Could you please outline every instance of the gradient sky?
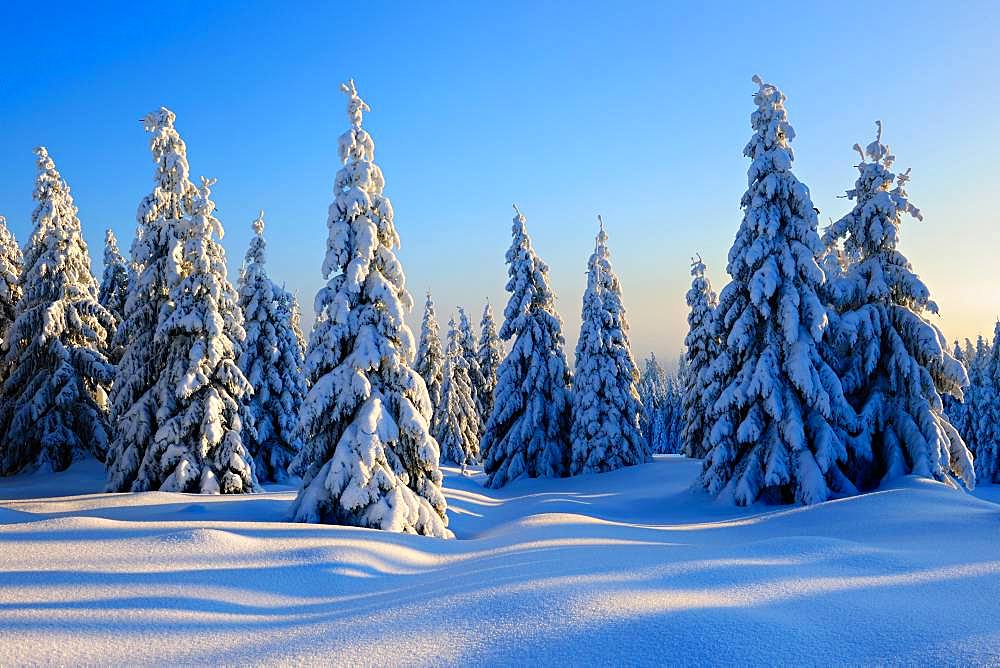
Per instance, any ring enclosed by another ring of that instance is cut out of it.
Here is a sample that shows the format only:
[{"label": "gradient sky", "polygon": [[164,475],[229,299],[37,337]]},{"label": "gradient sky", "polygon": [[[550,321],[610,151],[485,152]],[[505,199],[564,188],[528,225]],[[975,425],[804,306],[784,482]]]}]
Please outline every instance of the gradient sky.
[{"label": "gradient sky", "polygon": [[689,257],[701,252],[717,289],[724,283],[726,254],[739,223],[755,72],[782,88],[795,131],[796,175],[810,187],[824,225],[850,208],[841,195],[856,179],[854,142],[868,143],[880,118],[900,168],[913,167],[910,199],[925,212],[925,222],[906,222],[901,245],[942,309],[938,323],[949,338],[991,331],[1000,311],[1000,216],[994,195],[1000,144],[1000,3],[718,3],[684,8],[663,2],[612,7],[606,3],[343,3],[171,2],[100,4],[97,9],[62,3],[5,2],[0,12],[0,210],[21,242],[29,236],[34,145],[45,144],[71,186],[99,276],[105,226],[113,227],[126,251],[134,233],[136,204],[151,189],[152,163],[139,117],[163,104],[176,112],[193,174],[219,178],[215,193],[233,277],[242,261],[255,212],[266,209],[270,274],[298,294],[308,322],[318,286],[339,136],[348,126],[340,82],[351,76],[373,111],[366,116],[403,242],[401,256],[417,307],[410,321],[418,323],[425,289],[433,289],[442,321],[460,303],[472,312],[475,323],[487,296],[502,312],[513,201],[525,212],[536,250],[548,264],[570,347],[575,343],[586,264],[600,212],[606,219],[615,266],[623,283],[636,355],[677,356],[685,333]]}]

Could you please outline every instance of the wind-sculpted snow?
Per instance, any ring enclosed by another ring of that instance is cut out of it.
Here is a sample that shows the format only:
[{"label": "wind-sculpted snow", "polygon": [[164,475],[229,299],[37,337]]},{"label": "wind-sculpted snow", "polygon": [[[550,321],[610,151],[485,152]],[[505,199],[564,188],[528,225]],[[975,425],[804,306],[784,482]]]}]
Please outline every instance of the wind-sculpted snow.
[{"label": "wind-sculpted snow", "polygon": [[1000,637],[992,614],[1000,589],[1000,561],[996,549],[1000,488],[988,485],[977,491],[991,502],[927,479],[903,478],[875,493],[803,507],[732,507],[690,490],[700,463],[678,457],[658,457],[655,462],[598,475],[516,481],[501,490],[486,490],[482,473],[468,478],[447,467],[444,490],[455,541],[341,526],[284,523],[295,491],[277,486],[262,494],[225,496],[165,493],[104,494],[101,465],[87,460],[59,473],[0,479],[0,498],[21,500],[0,501],[0,656],[5,664],[141,664],[506,665],[636,665],[985,664],[1000,661]]}]

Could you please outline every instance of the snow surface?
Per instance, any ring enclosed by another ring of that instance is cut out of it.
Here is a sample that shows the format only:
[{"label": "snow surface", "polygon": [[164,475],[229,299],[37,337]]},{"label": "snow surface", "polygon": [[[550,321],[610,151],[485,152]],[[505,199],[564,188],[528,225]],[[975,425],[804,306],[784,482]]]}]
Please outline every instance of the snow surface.
[{"label": "snow surface", "polygon": [[521,479],[500,490],[484,489],[482,473],[464,478],[455,468],[444,468],[453,541],[349,527],[284,523],[295,493],[291,487],[270,487],[262,495],[210,496],[159,492],[104,494],[102,465],[85,460],[63,473],[0,479],[0,536],[0,655],[3,663],[173,664],[246,663],[497,665],[572,664],[964,664],[1000,662],[1000,551],[1000,486],[985,486],[973,496],[929,480],[905,477],[882,491],[805,507],[731,507],[690,488],[701,464],[678,456],[659,456],[653,463],[602,474],[562,479]]}]

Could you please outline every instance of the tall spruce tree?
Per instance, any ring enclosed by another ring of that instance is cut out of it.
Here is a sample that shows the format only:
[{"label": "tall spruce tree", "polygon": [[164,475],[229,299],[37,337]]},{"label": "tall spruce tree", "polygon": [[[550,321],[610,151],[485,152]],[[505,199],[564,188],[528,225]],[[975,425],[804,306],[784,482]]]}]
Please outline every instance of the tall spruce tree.
[{"label": "tall spruce tree", "polygon": [[944,414],[941,393],[950,393],[959,398],[968,379],[963,365],[950,354],[945,337],[923,314],[938,312],[929,292],[897,247],[903,214],[922,220],[919,210],[909,202],[905,188],[910,173],[892,173],[893,156],[881,140],[881,122],[877,137],[864,151],[855,145],[861,157],[856,185],[846,193],[854,202],[854,209],[827,230],[824,240],[829,244],[841,241],[855,260],[835,288],[839,316],[833,329],[843,364],[841,371],[845,391],[861,418],[861,429],[851,453],[852,475],[858,488],[870,488],[885,479],[909,473],[945,481],[954,475],[970,488],[974,485],[973,463],[963,440]]},{"label": "tall spruce tree", "polygon": [[[683,435],[685,420],[683,407],[684,389],[686,385],[686,376],[680,373],[667,375],[664,407],[662,411],[665,436],[659,450],[652,451],[657,454],[671,454],[680,453],[683,449]],[[682,362],[684,358],[682,354],[681,358]]]},{"label": "tall spruce tree", "polygon": [[588,284],[583,298],[581,330],[577,345],[572,405],[571,450],[570,474],[574,475],[604,472],[651,461],[649,442],[643,437],[640,427],[641,404],[637,388],[639,376],[632,354],[619,279],[612,269],[603,221],[599,217],[600,228],[588,266]]},{"label": "tall spruce tree", "polygon": [[[173,307],[168,294],[176,227],[184,216],[190,213],[196,189],[189,179],[189,169],[184,142],[174,128],[175,114],[162,106],[158,111],[146,115],[143,120],[144,129],[151,134],[150,147],[154,163],[153,190],[140,203],[137,214],[137,228],[130,252],[135,272],[130,283],[124,318],[114,339],[115,347],[122,349],[110,398],[115,438],[108,459],[108,491],[131,491],[158,428],[158,402],[153,389],[166,369],[168,342],[155,337],[160,319],[168,315]],[[150,489],[146,480],[135,487],[135,491]],[[155,464],[149,461],[147,469]]]},{"label": "tall spruce tree", "polygon": [[484,426],[493,410],[494,396],[497,383],[497,373],[504,356],[503,348],[498,336],[492,309],[488,300],[484,307],[480,324],[480,334],[477,351],[477,358],[483,378],[483,390],[480,398],[482,410],[481,419]]},{"label": "tall spruce tree", "polygon": [[1000,482],[1000,320],[995,325],[994,335],[988,361],[984,368],[982,386],[984,390],[981,412],[982,416],[977,434],[977,447],[975,451],[974,465],[977,482],[988,484]]},{"label": "tall spruce tree", "polygon": [[[414,363],[414,369],[424,380],[435,416],[441,397],[445,357],[440,337],[440,330],[431,293],[427,291],[417,351]],[[434,422],[432,417],[432,432]]]},{"label": "tall spruce tree", "polygon": [[480,422],[475,402],[468,362],[463,351],[461,341],[463,334],[453,318],[449,322],[448,342],[446,350],[441,399],[436,410],[434,435],[441,447],[442,459],[453,462],[464,468],[479,461],[479,434]]},{"label": "tall spruce tree", "polygon": [[[60,175],[45,147],[35,148],[37,171],[33,197],[37,204],[32,215],[33,232],[25,251],[19,280],[21,295],[5,338],[5,366],[9,370],[0,393],[0,420],[5,434],[0,446],[0,474],[9,475],[32,467],[60,471],[88,453],[103,461],[108,447],[107,391],[115,370],[106,357],[108,342],[117,325],[114,316],[98,302],[98,284],[92,273],[88,251],[69,186]],[[6,274],[14,267],[9,256],[3,268]],[[8,274],[3,281],[11,288]]]},{"label": "tall spruce tree", "polygon": [[[301,309],[298,301],[294,294],[288,290],[283,286],[278,300],[279,304],[279,308],[282,315],[282,320],[288,322],[292,333],[295,339],[298,350],[298,354],[300,358],[304,358],[307,343],[304,337],[301,326]],[[300,363],[300,369],[304,366]]]},{"label": "tall spruce tree", "polygon": [[[967,436],[965,403],[951,394],[946,394],[941,396],[945,413],[952,424],[962,437],[966,443],[968,448],[972,451],[972,444]],[[966,362],[964,352],[956,339],[953,348],[953,357],[965,367],[968,375],[969,371]],[[968,400],[968,385],[963,388],[964,399]]]},{"label": "tall spruce tree", "polygon": [[640,420],[640,428],[644,437],[650,444],[651,452],[658,453],[665,451],[667,447],[667,434],[664,410],[667,396],[666,373],[652,352],[643,362],[643,367],[640,373],[638,388],[642,409]]},{"label": "tall spruce tree", "polygon": [[302,375],[303,355],[291,322],[291,296],[268,277],[266,270],[266,243],[264,237],[264,215],[262,210],[252,224],[254,235],[250,242],[238,288],[240,308],[243,314],[246,337],[239,363],[240,369],[254,390],[247,403],[250,419],[244,426],[243,441],[253,458],[255,472],[260,482],[284,482],[288,476],[288,467],[302,446],[298,425],[298,417],[306,390]]},{"label": "tall spruce tree", "polygon": [[374,142],[362,126],[362,113],[370,109],[358,95],[353,80],[341,87],[348,97],[348,111],[351,127],[339,139],[339,152],[343,166],[335,180],[336,198],[329,210],[327,251],[322,273],[328,282],[316,296],[317,313],[305,366],[311,385],[300,416],[306,444],[294,466],[304,471],[303,484],[291,510],[294,520],[333,523],[448,537],[446,503],[442,490],[438,443],[428,433],[431,405],[425,384],[411,365],[415,354],[413,336],[403,317],[412,306],[402,267],[394,252],[399,245],[391,204],[383,194],[384,178],[374,159]]},{"label": "tall spruce tree", "polygon": [[795,137],[784,107],[785,96],[774,86],[754,77],[759,89],[753,98],[757,107],[751,118],[753,134],[743,153],[752,160],[748,173],[749,187],[741,201],[745,216],[729,254],[728,272],[732,279],[719,296],[718,333],[726,345],[712,366],[721,391],[713,406],[714,420],[710,435],[711,448],[700,480],[711,494],[726,496],[742,506],[762,498],[772,502],[817,503],[837,494],[856,491],[847,475],[848,447],[840,425],[853,426],[853,414],[843,395],[840,381],[821,355],[820,346],[828,323],[826,310],[817,295],[825,277],[817,261],[825,249],[817,233],[817,217],[808,189],[791,172],[793,155],[789,142]]},{"label": "tall spruce tree", "polygon": [[129,286],[129,271],[128,266],[118,247],[116,238],[113,231],[108,227],[105,237],[104,264],[103,278],[100,287],[99,302],[121,322],[124,318]]},{"label": "tall spruce tree", "polygon": [[525,217],[518,211],[514,217],[512,244],[506,255],[509,279],[505,287],[510,296],[499,335],[505,341],[513,340],[510,352],[500,365],[493,410],[486,424],[481,444],[484,454],[488,488],[498,488],[518,479],[528,477],[559,477],[566,474],[570,449],[568,437],[571,420],[571,377],[566,365],[561,320],[555,310],[555,299],[548,281],[548,266],[535,254],[527,233]]},{"label": "tall spruce tree", "polygon": [[706,267],[699,254],[692,262],[691,268],[692,284],[686,296],[686,301],[689,308],[688,319],[689,330],[685,340],[685,353],[683,357],[687,364],[684,386],[680,389],[682,396],[683,430],[682,435],[684,455],[694,458],[704,458],[710,449],[708,413],[710,409],[705,397],[712,395],[705,388],[712,382],[711,365],[719,353],[719,344],[713,332],[713,322],[718,299],[705,273]]},{"label": "tall spruce tree", "polygon": [[166,366],[152,391],[157,404],[157,428],[132,487],[134,491],[158,490],[162,491],[234,494],[258,490],[251,457],[242,440],[245,397],[253,390],[237,365],[238,345],[245,337],[236,292],[229,283],[224,251],[215,237],[223,237],[222,224],[215,218],[211,190],[214,180],[204,179],[191,205],[191,214],[173,224],[173,246],[168,263],[169,300],[173,308],[160,316],[154,341],[167,347]]},{"label": "tall spruce tree", "polygon": [[479,364],[476,340],[470,320],[463,307],[459,307],[459,341],[462,353],[467,363],[468,371],[473,390],[473,398],[477,414],[477,430],[481,435],[485,418],[485,412],[484,398],[487,393],[487,382]]},{"label": "tall spruce tree", "polygon": [[968,398],[968,410],[966,426],[968,432],[967,437],[963,434],[963,440],[972,455],[977,458],[981,446],[987,445],[992,431],[992,418],[990,406],[993,400],[993,391],[990,372],[991,348],[982,335],[977,335],[974,352],[967,370],[969,381],[963,388],[963,398]]},{"label": "tall spruce tree", "polygon": [[[23,263],[23,256],[14,236],[7,227],[5,218],[0,215],[0,341],[5,341],[8,331],[16,316],[16,307],[22,296],[20,281]],[[6,376],[5,371],[0,374],[0,384]]]}]

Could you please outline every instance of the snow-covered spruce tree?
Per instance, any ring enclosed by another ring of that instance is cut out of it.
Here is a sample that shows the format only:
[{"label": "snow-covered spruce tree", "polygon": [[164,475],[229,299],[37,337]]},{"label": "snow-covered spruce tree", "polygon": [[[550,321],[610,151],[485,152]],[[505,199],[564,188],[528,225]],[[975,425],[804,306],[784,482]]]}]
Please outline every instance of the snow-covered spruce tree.
[{"label": "snow-covered spruce tree", "polygon": [[956,360],[960,362],[966,370],[968,381],[963,388],[962,396],[960,401],[948,394],[942,395],[942,403],[947,407],[946,398],[950,398],[956,404],[955,415],[949,414],[949,420],[961,436],[970,452],[975,456],[977,443],[975,430],[979,421],[977,415],[977,402],[981,394],[980,388],[982,375],[978,372],[981,365],[977,361],[979,357],[975,348],[970,340],[966,337],[964,348],[960,348],[956,341],[954,356]]},{"label": "snow-covered spruce tree", "polygon": [[663,411],[666,394],[666,373],[652,352],[644,361],[639,379],[638,388],[642,409],[640,417],[640,428],[644,437],[650,445],[652,452],[658,453],[666,448],[665,438],[666,434]]},{"label": "snow-covered spruce tree", "polygon": [[[304,337],[301,326],[301,309],[298,301],[294,294],[286,289],[284,284],[279,293],[278,300],[279,310],[282,321],[287,321],[297,346],[299,359],[304,359],[307,343]],[[300,372],[303,366],[301,363],[299,366]],[[302,380],[305,382],[304,375]]]},{"label": "snow-covered spruce tree", "polygon": [[258,488],[250,455],[242,441],[244,398],[253,391],[237,364],[237,344],[243,340],[244,332],[235,290],[228,284],[225,254],[215,236],[223,237],[222,224],[213,216],[214,204],[210,198],[213,181],[204,179],[191,205],[191,214],[172,224],[174,240],[167,264],[170,310],[161,314],[153,342],[166,346],[165,367],[152,390],[157,408],[157,428],[131,488],[135,491],[157,490],[164,491],[235,494],[254,491]]},{"label": "snow-covered spruce tree", "polygon": [[362,126],[362,112],[370,110],[357,94],[353,80],[340,88],[348,95],[348,115],[352,125],[339,139],[339,154],[344,165],[335,178],[335,200],[329,209],[327,253],[322,272],[329,282],[316,295],[317,320],[311,334],[305,368],[311,385],[300,415],[305,445],[292,467],[303,472],[303,484],[291,510],[296,521],[325,522],[448,537],[446,503],[442,490],[438,443],[428,434],[431,406],[424,381],[412,367],[415,341],[403,317],[412,306],[402,267],[394,252],[399,244],[391,204],[383,194],[384,175],[374,161],[374,142]]},{"label": "snow-covered spruce tree", "polygon": [[[156,431],[158,405],[152,389],[166,369],[167,342],[154,338],[162,312],[165,317],[173,306],[169,298],[170,263],[176,224],[190,212],[196,188],[190,181],[185,145],[174,128],[175,114],[163,107],[143,118],[144,129],[151,134],[150,146],[154,163],[153,189],[138,206],[136,235],[130,251],[134,269],[125,308],[125,316],[114,339],[114,347],[122,349],[110,398],[114,436],[108,459],[108,491],[152,490],[153,480],[146,480],[135,485],[138,472]],[[155,463],[151,462],[145,468],[150,471]]]},{"label": "snow-covered spruce tree", "polygon": [[502,345],[498,336],[491,304],[487,301],[484,307],[480,324],[480,334],[477,352],[477,358],[483,378],[483,390],[480,399],[482,409],[481,420],[484,426],[492,411],[494,402],[494,395],[497,383],[497,373],[504,356]]},{"label": "snow-covered spruce tree", "polygon": [[534,252],[525,226],[526,218],[518,211],[513,221],[513,242],[506,255],[509,279],[505,287],[510,296],[499,335],[503,341],[513,341],[510,351],[499,367],[493,409],[485,426],[481,447],[485,455],[484,467],[488,476],[487,487],[498,488],[518,479],[528,477],[559,477],[565,475],[568,467],[570,447],[568,438],[571,421],[571,377],[566,365],[561,320],[555,310],[555,299],[548,281],[548,267]]},{"label": "snow-covered spruce tree", "polygon": [[993,429],[991,406],[994,400],[994,391],[990,367],[991,359],[991,347],[982,335],[978,335],[970,365],[966,367],[969,380],[963,388],[963,398],[968,398],[968,406],[966,427],[968,436],[963,435],[963,440],[973,456],[977,457],[981,446],[988,446]]},{"label": "snow-covered spruce tree", "polygon": [[246,337],[238,365],[254,390],[247,403],[250,418],[244,426],[243,440],[253,459],[255,472],[260,482],[282,482],[287,479],[289,465],[302,446],[298,426],[298,417],[306,391],[301,371],[304,358],[291,323],[290,295],[268,277],[265,267],[266,242],[263,236],[264,216],[262,210],[252,224],[254,235],[250,242],[238,288],[240,308],[243,314]]},{"label": "snow-covered spruce tree", "polygon": [[1000,483],[1000,320],[995,325],[994,337],[988,360],[983,370],[981,402],[980,409],[981,416],[978,427],[974,463],[976,478],[980,483]]},{"label": "snow-covered spruce tree", "polygon": [[825,277],[817,262],[824,249],[817,232],[817,218],[808,189],[791,172],[793,155],[789,143],[795,137],[784,108],[785,96],[774,86],[754,77],[759,89],[754,98],[757,108],[750,119],[754,133],[743,152],[752,162],[748,172],[749,187],[742,199],[744,218],[731,249],[727,270],[732,279],[719,296],[717,327],[724,346],[711,370],[721,389],[713,407],[713,424],[701,482],[710,493],[730,498],[741,506],[757,501],[814,503],[856,490],[845,473],[849,451],[841,426],[853,427],[855,417],[843,394],[840,381],[821,355],[820,346],[828,323],[826,310],[817,295]]},{"label": "snow-covered spruce tree", "polygon": [[683,407],[683,389],[686,383],[686,377],[679,372],[675,374],[667,374],[665,381],[665,392],[659,419],[663,423],[659,430],[662,434],[658,448],[652,451],[657,454],[672,454],[681,452],[683,447],[684,412]]},{"label": "snow-covered spruce tree", "polygon": [[442,459],[453,462],[463,467],[474,464],[479,460],[479,417],[476,409],[468,362],[463,353],[461,342],[462,334],[453,317],[449,323],[448,341],[445,357],[441,398],[436,410],[434,436],[440,445]]},{"label": "snow-covered spruce tree", "polygon": [[965,365],[968,369],[970,364],[971,365],[976,358],[976,350],[969,338],[965,338],[964,348],[965,354]]},{"label": "snow-covered spruce tree", "polygon": [[[441,390],[443,378],[445,356],[441,342],[439,324],[437,320],[434,303],[430,291],[427,292],[417,351],[414,363],[414,370],[421,375],[427,388],[432,410],[435,416],[441,397]],[[434,422],[432,417],[432,432]]]},{"label": "snow-covered spruce tree", "polygon": [[103,278],[100,287],[99,302],[121,322],[124,316],[129,286],[129,270],[125,259],[120,252],[114,232],[108,227],[105,237],[104,264]]},{"label": "snow-covered spruce tree", "polygon": [[861,430],[851,454],[852,476],[857,487],[869,488],[888,478],[911,473],[944,481],[956,476],[970,489],[974,484],[973,463],[963,440],[944,414],[940,393],[951,393],[960,398],[967,379],[965,369],[951,354],[942,333],[923,316],[938,311],[926,287],[913,271],[909,262],[896,247],[904,213],[920,220],[920,211],[909,202],[905,188],[909,172],[897,175],[891,171],[894,157],[881,141],[881,122],[877,138],[863,151],[855,145],[862,158],[855,187],[846,193],[855,203],[853,210],[829,228],[823,238],[828,245],[840,241],[856,259],[833,291],[839,315],[832,329],[843,364],[841,374],[845,391],[861,419]]},{"label": "snow-covered spruce tree", "polygon": [[[949,394],[942,395],[942,401],[945,413],[949,420],[962,437],[970,451],[973,451],[972,444],[967,436],[965,406],[964,402]],[[965,358],[965,354],[958,341],[956,340],[953,347],[953,357],[965,367],[969,376],[969,370]],[[968,386],[962,388],[964,397],[968,401]]]},{"label": "snow-covered spruce tree", "polygon": [[[6,340],[7,333],[16,316],[16,307],[22,296],[20,277],[22,271],[23,257],[20,249],[14,236],[7,227],[5,218],[0,215],[0,341]],[[5,372],[0,374],[0,383],[6,376]]]},{"label": "snow-covered spruce tree", "polygon": [[466,360],[469,374],[473,389],[473,396],[478,418],[478,431],[481,435],[485,418],[484,396],[488,393],[487,382],[479,364],[476,340],[470,321],[464,309],[459,306],[459,330],[460,336],[459,340],[462,353]]},{"label": "snow-covered spruce tree", "polygon": [[685,350],[684,359],[688,366],[682,394],[683,430],[683,451],[686,456],[694,458],[705,458],[709,449],[709,425],[708,412],[710,408],[705,400],[705,386],[711,382],[710,366],[719,353],[719,345],[713,331],[713,321],[717,298],[705,273],[706,267],[699,255],[691,264],[692,285],[685,298],[689,309],[688,320],[689,330],[685,340]]},{"label": "snow-covered spruce tree", "polygon": [[75,460],[89,453],[104,461],[108,445],[107,390],[113,380],[114,368],[105,355],[109,340],[117,325],[114,316],[98,302],[98,289],[70,190],[44,146],[35,149],[38,171],[33,196],[37,204],[32,216],[33,232],[25,250],[19,283],[22,292],[5,339],[7,376],[0,393],[0,420],[5,432],[0,448],[0,474],[9,475],[31,467],[62,471]]},{"label": "snow-covered spruce tree", "polygon": [[637,387],[639,375],[632,355],[620,283],[612,268],[603,221],[599,218],[600,228],[588,266],[588,284],[583,298],[581,330],[577,345],[572,403],[571,450],[570,474],[574,475],[605,472],[650,461],[649,443],[642,435],[639,422],[642,409]]}]

